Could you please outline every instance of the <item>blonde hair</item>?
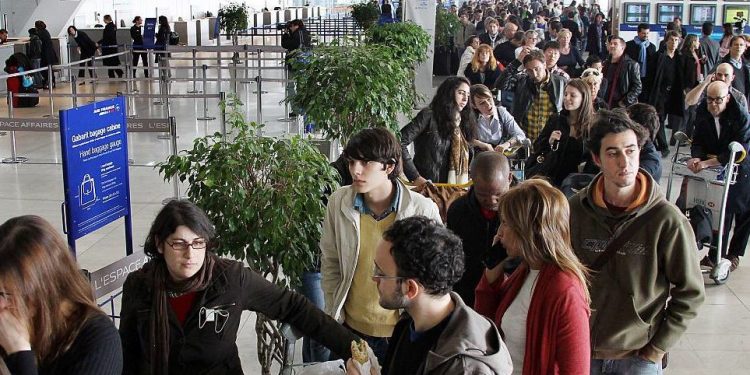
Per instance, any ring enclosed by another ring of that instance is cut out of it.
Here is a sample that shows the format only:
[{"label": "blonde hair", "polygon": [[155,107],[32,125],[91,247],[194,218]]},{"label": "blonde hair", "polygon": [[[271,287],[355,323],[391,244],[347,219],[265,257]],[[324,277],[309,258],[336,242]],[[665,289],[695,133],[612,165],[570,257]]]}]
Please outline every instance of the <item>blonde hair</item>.
[{"label": "blonde hair", "polygon": [[488,70],[482,66],[479,60],[479,56],[481,52],[486,51],[489,53],[489,60],[487,63],[489,70],[493,70],[493,71],[497,69],[497,60],[495,59],[492,47],[486,44],[481,44],[475,52],[471,62],[471,67],[473,72],[483,71]]},{"label": "blonde hair", "polygon": [[563,28],[558,32],[557,36],[558,40],[563,37],[567,36],[568,38],[572,38],[572,33],[569,29],[565,28]]},{"label": "blonde hair", "polygon": [[507,227],[514,235],[517,240],[519,251],[526,262],[530,264],[551,264],[574,276],[580,281],[586,301],[590,301],[587,279],[589,272],[576,256],[571,245],[569,221],[569,206],[568,201],[561,191],[554,187],[547,181],[540,179],[530,179],[520,183],[502,196],[499,205],[499,211],[503,226]]}]

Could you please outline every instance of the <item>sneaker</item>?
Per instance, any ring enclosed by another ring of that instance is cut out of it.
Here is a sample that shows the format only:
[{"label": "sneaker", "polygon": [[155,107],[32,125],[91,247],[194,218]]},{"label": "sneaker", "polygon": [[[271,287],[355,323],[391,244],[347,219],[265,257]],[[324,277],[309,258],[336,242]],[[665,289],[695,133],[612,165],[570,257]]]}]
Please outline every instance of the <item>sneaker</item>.
[{"label": "sneaker", "polygon": [[708,255],[700,261],[700,266],[713,269],[715,265]]},{"label": "sneaker", "polygon": [[731,262],[730,271],[730,272],[734,272],[738,267],[740,263],[740,260],[738,256],[734,255],[729,255],[725,258]]}]

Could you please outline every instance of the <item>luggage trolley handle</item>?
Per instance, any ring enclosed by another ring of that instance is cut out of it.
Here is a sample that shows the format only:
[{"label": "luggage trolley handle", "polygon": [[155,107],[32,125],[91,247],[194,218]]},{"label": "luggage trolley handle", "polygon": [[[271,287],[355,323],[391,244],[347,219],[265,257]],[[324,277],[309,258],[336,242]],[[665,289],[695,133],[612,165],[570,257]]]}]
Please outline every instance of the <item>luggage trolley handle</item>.
[{"label": "luggage trolley handle", "polygon": [[[724,182],[724,181],[728,181],[731,186],[736,183],[737,178],[739,171],[739,164],[745,159],[746,155],[746,151],[740,143],[734,141],[729,144],[730,155],[729,160],[727,164],[724,168],[719,176],[717,176],[717,180]],[[731,172],[728,179],[727,179],[725,174],[731,167]]]}]

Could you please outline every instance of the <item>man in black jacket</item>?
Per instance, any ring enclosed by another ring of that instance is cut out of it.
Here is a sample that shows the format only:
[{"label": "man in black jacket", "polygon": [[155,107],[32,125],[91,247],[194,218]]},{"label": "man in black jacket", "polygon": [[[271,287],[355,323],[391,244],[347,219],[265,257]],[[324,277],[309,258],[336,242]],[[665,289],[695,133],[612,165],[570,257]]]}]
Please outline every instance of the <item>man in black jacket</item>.
[{"label": "man in black jacket", "polygon": [[603,71],[609,85],[604,98],[610,108],[621,107],[626,107],[637,102],[642,90],[642,85],[639,71],[640,69],[639,65],[624,53],[625,49],[625,41],[621,38],[617,36],[611,38],[608,47],[610,56],[604,63]]},{"label": "man in black jacket", "polygon": [[637,35],[633,40],[626,42],[625,53],[631,59],[639,64],[639,75],[640,79],[643,84],[642,91],[640,95],[641,102],[647,102],[650,88],[650,80],[653,75],[654,68],[653,65],[653,57],[656,53],[656,47],[648,40],[649,32],[649,24],[642,23],[638,25],[637,31]]},{"label": "man in black jacket", "polygon": [[505,66],[508,66],[515,58],[515,50],[524,43],[525,36],[525,32],[519,31],[514,33],[510,40],[504,42],[500,44],[495,48],[493,52],[496,60]]},{"label": "man in black jacket", "polygon": [[[715,81],[708,86],[706,96],[697,109],[691,154],[694,158],[687,160],[687,165],[694,173],[710,167],[728,164],[729,152],[729,144],[733,141],[739,142],[746,151],[750,145],[750,117],[745,107],[738,105],[734,97],[729,94],[729,87],[725,82]],[[722,253],[727,252],[725,256],[731,263],[731,272],[738,267],[740,261],[739,257],[744,256],[745,250],[750,232],[750,163],[746,158],[740,165],[735,185],[730,187],[727,203]],[[729,233],[732,227],[734,221],[734,234],[726,252]]]},{"label": "man in black jacket", "polygon": [[652,77],[652,84],[647,102],[657,110],[661,124],[655,138],[655,145],[665,158],[669,153],[669,145],[666,138],[665,121],[669,115],[669,122],[675,130],[679,130],[679,125],[675,128],[675,124],[680,124],[684,106],[683,79],[679,56],[676,51],[680,41],[680,37],[677,31],[671,30],[665,36],[666,46],[665,50],[656,54],[654,58]]},{"label": "man in black jacket", "polygon": [[[508,65],[496,83],[498,89],[514,92],[514,99],[511,113],[526,135],[532,142],[536,139],[550,116],[555,113],[559,113],[562,108],[562,103],[565,79],[557,74],[552,74],[546,67],[546,60],[544,54],[539,50],[530,51],[530,47],[524,47],[517,58]],[[525,69],[524,73],[518,73],[522,62]]]},{"label": "man in black jacket", "polygon": [[462,278],[454,285],[454,291],[459,294],[468,306],[474,306],[474,291],[485,269],[484,262],[486,257],[492,258],[489,253],[492,246],[493,239],[501,222],[497,212],[500,198],[509,190],[512,179],[508,160],[503,154],[496,152],[482,152],[475,157],[471,164],[470,173],[474,182],[467,195],[458,199],[449,207],[446,226],[462,239],[465,256],[464,262],[465,268]]}]

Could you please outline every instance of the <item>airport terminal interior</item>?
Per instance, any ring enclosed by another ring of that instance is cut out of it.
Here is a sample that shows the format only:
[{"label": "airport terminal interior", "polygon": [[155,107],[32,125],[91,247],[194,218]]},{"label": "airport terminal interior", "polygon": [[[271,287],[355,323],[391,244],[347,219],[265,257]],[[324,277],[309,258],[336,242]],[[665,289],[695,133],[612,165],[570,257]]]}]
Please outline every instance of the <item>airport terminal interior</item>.
[{"label": "airport terminal interior", "polygon": [[[263,82],[260,94],[253,78],[259,75],[254,53],[249,55],[249,69],[243,70],[243,60],[236,74],[230,71],[232,64],[231,54],[223,54],[218,62],[216,52],[197,52],[202,65],[223,66],[221,83],[183,80],[193,75],[191,53],[175,54],[170,64],[173,68],[168,93],[173,96],[165,100],[160,95],[166,90],[155,80],[135,80],[132,85],[104,80],[72,86],[67,72],[60,71],[54,93],[70,95],[73,88],[82,96],[76,99],[80,105],[121,93],[126,93],[129,114],[139,118],[166,118],[173,115],[176,121],[178,151],[188,149],[195,139],[221,130],[221,112],[215,95],[204,100],[199,94],[189,94],[195,88],[208,94],[231,93],[236,89],[236,95],[244,104],[243,111],[248,120],[256,121],[260,112],[266,126],[264,136],[283,137],[298,134],[302,128],[301,124],[288,118],[289,108],[284,106],[285,88],[283,82]],[[706,276],[706,301],[676,347],[671,352],[667,374],[747,374],[750,367],[750,261],[745,260],[724,285],[717,285]],[[0,131],[0,159],[11,158],[13,141],[17,158],[26,158],[23,163],[0,162],[0,223],[18,215],[35,214],[47,219],[59,230],[63,230],[61,205],[64,200],[60,135],[54,132],[31,132],[19,131],[14,133]],[[174,185],[160,176],[156,164],[165,160],[171,153],[171,140],[162,133],[133,133],[128,135],[129,156],[133,163],[129,169],[133,234],[136,250],[141,248],[150,225],[166,199],[174,198]],[[124,221],[119,220],[76,241],[76,257],[81,267],[91,271],[99,269],[125,256]],[[254,326],[255,315],[245,312],[237,343],[245,374],[259,374]],[[52,104],[48,98],[42,97],[38,106],[31,108],[15,108],[13,118],[46,118],[57,115],[58,110],[72,107],[72,98],[55,97]],[[284,78],[283,57],[278,53],[268,52],[263,54],[262,77],[272,79]],[[662,190],[666,190],[672,156],[662,159],[664,172],[660,183]],[[261,38],[241,39],[239,43],[274,45],[276,37]],[[0,118],[9,118],[7,104],[4,99],[0,105]],[[675,175],[672,189],[679,189],[681,177]],[[207,78],[217,78],[217,69],[208,69]],[[433,86],[437,87],[444,78],[434,77]],[[295,363],[301,362],[299,341]],[[405,125],[409,116],[402,116],[400,125]],[[119,312],[119,300],[115,298],[115,313]],[[105,70],[98,70],[99,77],[106,76]],[[179,192],[184,193],[186,186],[180,185]],[[434,92],[423,92],[429,98]],[[207,113],[211,120],[201,119]],[[136,77],[141,78],[143,73],[139,70]]]}]

